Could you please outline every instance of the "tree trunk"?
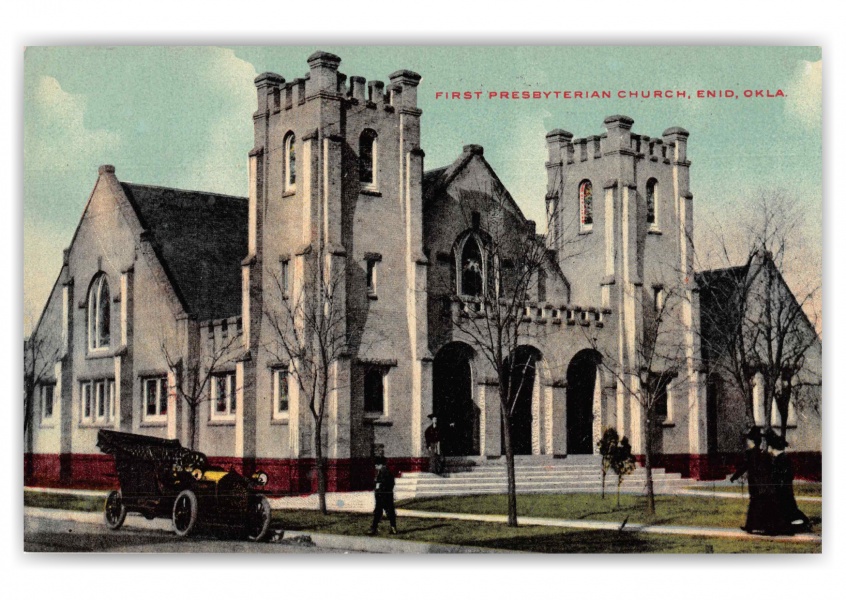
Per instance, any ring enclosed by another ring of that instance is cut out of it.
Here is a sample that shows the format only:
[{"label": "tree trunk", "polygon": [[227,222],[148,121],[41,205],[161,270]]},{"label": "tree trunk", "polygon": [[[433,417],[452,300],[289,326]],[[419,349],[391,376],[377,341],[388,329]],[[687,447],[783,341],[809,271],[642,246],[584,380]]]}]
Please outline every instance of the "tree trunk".
[{"label": "tree trunk", "polygon": [[606,472],[604,468],[603,467],[601,474],[601,499],[603,499],[604,501],[605,496],[605,492]]},{"label": "tree trunk", "polygon": [[507,523],[509,527],[518,527],[517,514],[516,491],[516,482],[514,456],[511,435],[511,428],[510,417],[507,410],[501,405],[502,419],[502,424],[504,435],[507,475],[508,515],[508,519]]},{"label": "tree trunk", "polygon": [[[24,401],[24,450],[26,454],[32,454],[34,442],[33,437],[34,423],[33,423],[35,411],[34,401],[35,387],[30,381],[31,378],[27,377]],[[34,473],[34,469],[33,460],[25,460],[25,480],[29,480]]]},{"label": "tree trunk", "polygon": [[188,403],[190,416],[189,420],[190,426],[190,430],[189,441],[191,450],[196,450],[197,446],[197,414],[198,412],[196,403]]},{"label": "tree trunk", "polygon": [[328,514],[326,499],[326,492],[327,488],[325,459],[323,455],[322,434],[322,418],[315,419],[314,443],[316,463],[318,489],[319,507],[320,512],[325,515]]},{"label": "tree trunk", "polygon": [[621,507],[620,506],[620,492],[622,481],[622,477],[618,477],[617,483],[616,504],[617,508]]},{"label": "tree trunk", "polygon": [[748,392],[744,393],[746,406],[746,411],[747,429],[755,425],[754,412],[754,396],[751,390],[751,385]]},{"label": "tree trunk", "polygon": [[30,425],[30,421],[32,418],[32,408],[34,403],[35,387],[33,379],[29,374],[25,378],[24,409],[24,433],[26,434]]},{"label": "tree trunk", "polygon": [[788,423],[788,416],[789,406],[782,412],[779,408],[779,413],[781,424],[781,438],[786,442]]},{"label": "tree trunk", "polygon": [[645,436],[646,438],[644,451],[645,459],[646,481],[647,503],[647,515],[655,515],[655,503],[654,486],[652,470],[652,444],[653,440],[652,419],[647,416]]}]

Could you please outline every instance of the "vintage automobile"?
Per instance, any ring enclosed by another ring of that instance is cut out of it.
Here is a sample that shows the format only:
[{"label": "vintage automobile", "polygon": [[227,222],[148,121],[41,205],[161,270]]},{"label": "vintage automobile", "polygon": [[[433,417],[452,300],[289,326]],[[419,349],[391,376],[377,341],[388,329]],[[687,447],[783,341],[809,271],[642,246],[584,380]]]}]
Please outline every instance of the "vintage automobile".
[{"label": "vintage automobile", "polygon": [[219,534],[235,535],[254,541],[261,541],[268,532],[271,519],[270,505],[266,497],[255,490],[267,484],[268,478],[264,472],[257,472],[247,479],[235,471],[209,465],[206,455],[182,447],[178,439],[166,439],[109,430],[99,430],[97,445],[101,451],[114,456],[120,489],[109,494],[105,502],[104,513],[107,526],[115,531],[121,527],[128,512],[139,513],[149,519],[160,517],[171,519],[177,536],[185,536],[198,529],[207,529]]}]

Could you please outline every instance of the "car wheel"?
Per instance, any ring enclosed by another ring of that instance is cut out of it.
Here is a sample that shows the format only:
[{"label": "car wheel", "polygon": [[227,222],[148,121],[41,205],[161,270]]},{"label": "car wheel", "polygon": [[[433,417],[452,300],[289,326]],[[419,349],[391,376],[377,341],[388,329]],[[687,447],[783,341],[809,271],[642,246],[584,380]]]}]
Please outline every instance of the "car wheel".
[{"label": "car wheel", "polygon": [[183,490],[177,497],[174,503],[172,521],[176,534],[181,537],[187,536],[196,526],[198,514],[198,501],[196,496],[192,490]]},{"label": "car wheel", "polygon": [[270,526],[271,518],[271,509],[268,499],[262,495],[251,496],[248,506],[246,529],[247,539],[251,541],[261,541],[267,534]]},{"label": "car wheel", "polygon": [[108,496],[104,505],[104,515],[105,521],[108,527],[113,530],[119,529],[125,521],[127,510],[125,504],[123,503],[120,491],[112,491]]}]

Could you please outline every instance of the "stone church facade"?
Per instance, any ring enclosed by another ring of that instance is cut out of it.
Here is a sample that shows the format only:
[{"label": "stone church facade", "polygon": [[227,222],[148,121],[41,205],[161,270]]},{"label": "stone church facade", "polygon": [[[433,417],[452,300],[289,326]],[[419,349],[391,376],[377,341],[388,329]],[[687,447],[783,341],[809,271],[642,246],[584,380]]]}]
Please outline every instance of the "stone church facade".
[{"label": "stone church facade", "polygon": [[[631,364],[650,311],[674,290],[683,290],[676,316],[684,359],[664,386],[656,462],[695,478],[723,477],[741,446],[735,431],[721,423],[702,363],[699,341],[699,302],[692,246],[693,219],[686,131],[673,126],[656,138],[634,133],[628,116],[607,117],[602,134],[578,139],[557,128],[546,136],[548,233],[538,236],[477,146],[466,146],[452,165],[425,172],[417,73],[397,70],[386,84],[340,74],[338,56],[319,51],[308,58],[309,74],[291,81],[267,72],[256,78],[255,146],[249,155],[249,198],[121,183],[114,167],[103,165],[46,307],[29,343],[37,345],[38,385],[27,413],[26,480],[36,485],[107,485],[113,467],[95,446],[97,429],[104,427],[182,440],[224,465],[265,469],[275,491],[300,494],[314,488],[313,417],[279,344],[272,320],[303,290],[308,274],[319,266],[324,277],[339,282],[331,301],[344,307],[345,349],[332,364],[323,435],[331,490],[357,489],[369,484],[373,454],[384,454],[398,471],[419,470],[427,464],[423,433],[432,412],[447,426],[446,451],[482,462],[502,456],[501,419],[496,377],[480,349],[453,327],[453,314],[499,269],[484,258],[491,232],[519,232],[547,246],[549,261],[533,284],[533,298],[526,306],[519,351],[532,356],[535,371],[513,418],[515,453],[556,457],[592,453],[604,427],[613,426],[632,440],[635,452],[642,455],[642,409],[613,366]],[[795,418],[790,447],[818,458],[821,450],[819,417]],[[206,395],[187,401],[182,392],[190,375],[207,381]]]}]

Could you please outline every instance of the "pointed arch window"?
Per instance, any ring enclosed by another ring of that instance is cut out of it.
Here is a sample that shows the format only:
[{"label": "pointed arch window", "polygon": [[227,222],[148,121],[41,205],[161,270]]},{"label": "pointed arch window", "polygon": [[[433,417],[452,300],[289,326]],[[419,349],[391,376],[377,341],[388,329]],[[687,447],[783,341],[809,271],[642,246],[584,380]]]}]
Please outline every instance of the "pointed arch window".
[{"label": "pointed arch window", "polygon": [[378,171],[377,166],[378,150],[377,133],[370,129],[366,129],[361,135],[359,142],[359,174],[360,182],[365,189],[376,189],[377,185],[377,175]]},{"label": "pointed arch window", "polygon": [[297,169],[296,154],[296,139],[294,133],[290,133],[285,137],[284,148],[284,179],[286,191],[293,191],[296,186]]},{"label": "pointed arch window", "polygon": [[88,304],[88,346],[90,350],[108,348],[110,344],[110,304],[109,287],[106,275],[101,273],[95,277],[89,289]]},{"label": "pointed arch window", "polygon": [[498,290],[498,262],[481,234],[476,232],[466,234],[455,246],[457,293],[462,296],[478,298],[484,295],[491,297],[496,297]]},{"label": "pointed arch window", "polygon": [[592,183],[588,180],[583,180],[579,186],[579,199],[580,221],[580,227],[581,231],[591,231],[593,226],[593,202]]},{"label": "pointed arch window", "polygon": [[481,296],[483,289],[483,262],[481,248],[475,236],[470,236],[464,243],[461,254],[461,270],[460,274],[461,288],[460,293],[467,296]]},{"label": "pointed arch window", "polygon": [[657,229],[656,193],[657,184],[657,180],[653,178],[648,180],[646,188],[646,220],[651,229]]}]

